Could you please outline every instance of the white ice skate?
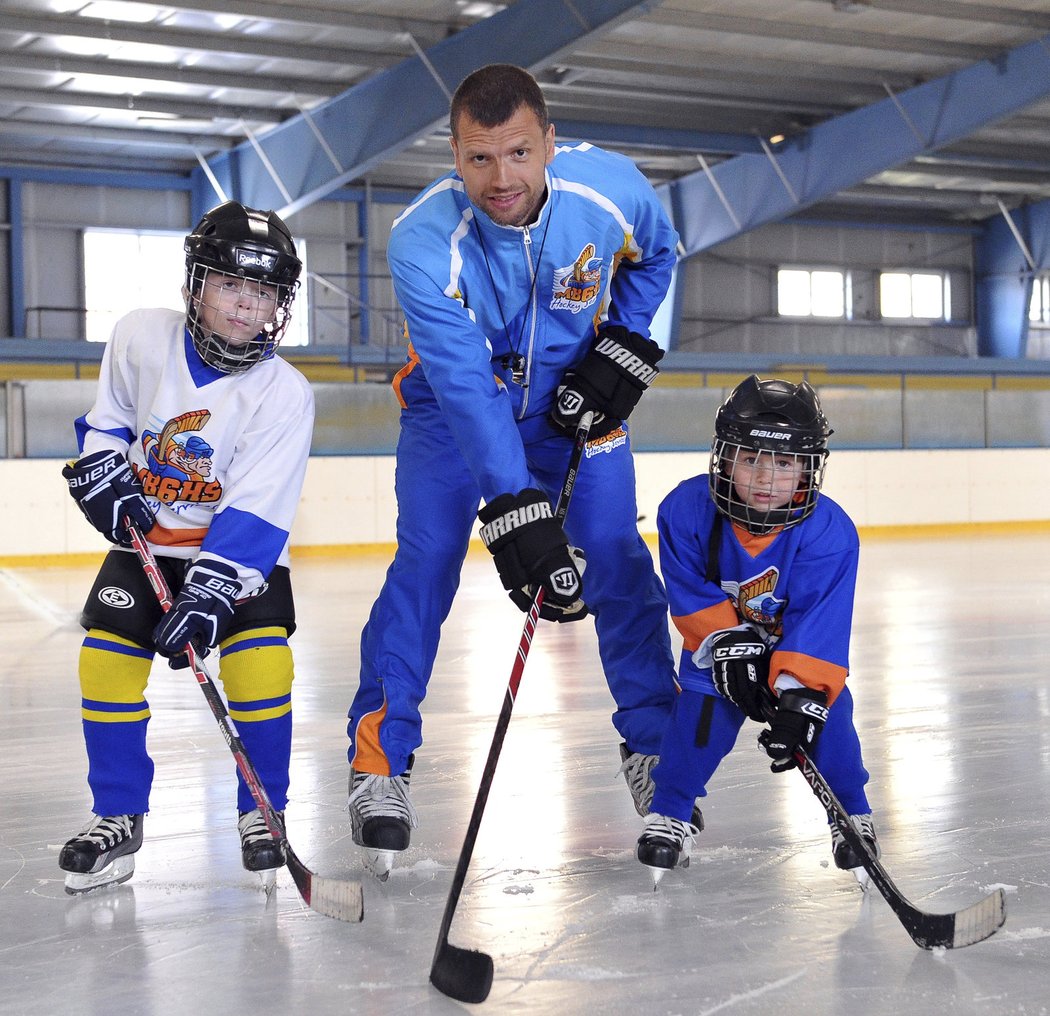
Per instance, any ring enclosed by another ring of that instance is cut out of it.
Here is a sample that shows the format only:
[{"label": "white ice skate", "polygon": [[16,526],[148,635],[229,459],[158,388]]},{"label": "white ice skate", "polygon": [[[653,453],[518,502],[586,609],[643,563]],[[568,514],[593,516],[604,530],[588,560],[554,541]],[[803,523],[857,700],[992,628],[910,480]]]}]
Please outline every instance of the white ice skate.
[{"label": "white ice skate", "polygon": [[[863,866],[861,859],[849,845],[836,825],[832,824],[831,832],[833,856],[836,867],[842,870],[851,871],[863,891],[868,889],[871,877]],[[872,816],[870,813],[849,816],[850,820],[868,846],[875,858],[881,857],[881,851],[874,828]]]},{"label": "white ice skate", "polygon": [[387,881],[397,854],[407,849],[410,842],[410,830],[418,825],[417,815],[408,795],[411,771],[415,756],[410,756],[405,773],[395,777],[387,777],[351,769],[348,805],[350,816],[353,842],[362,847],[366,869],[381,881]]},{"label": "white ice skate", "polygon": [[[286,863],[283,842],[274,838],[267,826],[261,810],[257,808],[251,811],[239,813],[238,830],[240,837],[243,868],[258,875],[260,887],[268,895],[275,889],[277,870]],[[283,811],[277,813],[283,820]]]},{"label": "white ice skate", "polygon": [[134,854],[142,845],[143,815],[135,815],[101,816],[95,815],[83,831],[65,843],[59,855],[59,867],[66,872],[65,891],[72,896],[128,881],[133,875],[135,864]]},{"label": "white ice skate", "polygon": [[638,860],[648,867],[656,889],[666,872],[678,866],[685,867],[689,865],[691,845],[703,827],[702,821],[697,825],[656,813],[649,813],[645,819],[645,828],[637,843],[636,854]]}]

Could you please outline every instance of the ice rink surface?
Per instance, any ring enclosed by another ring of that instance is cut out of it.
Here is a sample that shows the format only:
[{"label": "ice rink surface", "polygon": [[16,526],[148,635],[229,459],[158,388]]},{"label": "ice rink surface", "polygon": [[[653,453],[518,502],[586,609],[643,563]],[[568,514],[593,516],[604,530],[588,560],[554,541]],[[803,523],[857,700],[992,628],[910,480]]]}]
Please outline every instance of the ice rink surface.
[{"label": "ice rink surface", "polygon": [[850,675],[885,866],[905,894],[925,911],[956,911],[999,885],[1007,889],[1008,921],[991,939],[961,950],[919,950],[875,889],[863,895],[850,876],[833,868],[825,814],[798,772],[773,775],[754,744],[758,726],[748,723],[703,803],[706,825],[689,868],[668,873],[657,892],[632,850],[641,827],[623,780],[592,624],[540,624],[449,940],[493,955],[496,977],[487,1002],[471,1007],[443,997],[427,978],[449,885],[521,632],[522,616],[507,600],[485,553],[470,555],[424,708],[425,736],[411,783],[421,822],[400,868],[382,885],[363,872],[346,817],[345,713],[356,682],[358,636],[388,563],[383,556],[300,557],[293,564],[300,627],[292,642],[297,666],[290,839],[302,860],[322,875],[364,880],[365,922],[345,925],[307,910],[284,870],[269,901],[239,864],[232,758],[192,676],[155,663],[150,690],[150,743],[158,773],[133,880],[77,899],[64,894],[57,850],[89,817],[76,668],[81,632],[75,620],[96,568],[0,569],[0,623],[4,650],[0,694],[0,1013],[7,1016],[174,1016],[258,1012],[296,1016],[488,1013],[554,1016],[780,1016],[989,1016],[1050,1014],[1050,594],[1046,581],[1050,534],[864,540]]}]

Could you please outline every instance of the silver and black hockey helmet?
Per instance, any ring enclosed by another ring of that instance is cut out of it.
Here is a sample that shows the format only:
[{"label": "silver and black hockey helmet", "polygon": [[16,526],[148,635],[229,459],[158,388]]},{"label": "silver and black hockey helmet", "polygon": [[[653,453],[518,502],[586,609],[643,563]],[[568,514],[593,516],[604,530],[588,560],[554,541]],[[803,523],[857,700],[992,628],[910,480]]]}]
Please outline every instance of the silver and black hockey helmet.
[{"label": "silver and black hockey helmet", "polygon": [[[290,309],[296,293],[302,265],[289,229],[275,212],[249,208],[235,201],[227,201],[209,210],[185,239],[186,267],[187,323],[196,349],[206,363],[225,373],[240,373],[260,361],[272,357],[290,321]],[[203,328],[199,319],[199,303],[208,274],[213,271],[276,288],[274,316],[248,345],[235,345]]]},{"label": "silver and black hockey helmet", "polygon": [[[751,532],[759,535],[795,525],[810,515],[815,507],[823,480],[828,439],[832,432],[814,389],[805,381],[796,384],[780,379],[762,380],[753,374],[736,386],[717,412],[709,471],[711,494],[719,511]],[[762,451],[785,468],[800,467],[800,477],[797,489],[787,504],[762,509],[745,503],[732,479],[734,467],[740,456]]]}]

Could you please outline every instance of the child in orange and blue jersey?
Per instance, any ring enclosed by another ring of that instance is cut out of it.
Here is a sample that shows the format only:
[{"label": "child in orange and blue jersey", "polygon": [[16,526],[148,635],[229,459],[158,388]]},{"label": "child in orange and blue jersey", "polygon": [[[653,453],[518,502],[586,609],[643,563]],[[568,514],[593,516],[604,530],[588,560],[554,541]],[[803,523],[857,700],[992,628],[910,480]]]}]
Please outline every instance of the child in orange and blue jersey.
[{"label": "child in orange and blue jersey", "polygon": [[[831,430],[811,386],[750,377],[736,387],[717,413],[708,474],[687,479],[665,498],[658,512],[660,563],[674,623],[684,639],[678,678],[680,688],[653,773],[656,790],[636,854],[658,881],[665,871],[688,861],[689,845],[704,826],[692,820],[695,797],[706,796],[708,782],[733,745],[746,717],[764,723],[767,710],[775,709],[770,727],[759,736],[775,773],[794,768],[793,751],[800,746],[810,754],[877,857],[878,848],[865,788],[867,780],[846,677],[859,548],[855,525],[837,504],[820,492]],[[832,826],[835,865],[863,877],[859,859]]]}]

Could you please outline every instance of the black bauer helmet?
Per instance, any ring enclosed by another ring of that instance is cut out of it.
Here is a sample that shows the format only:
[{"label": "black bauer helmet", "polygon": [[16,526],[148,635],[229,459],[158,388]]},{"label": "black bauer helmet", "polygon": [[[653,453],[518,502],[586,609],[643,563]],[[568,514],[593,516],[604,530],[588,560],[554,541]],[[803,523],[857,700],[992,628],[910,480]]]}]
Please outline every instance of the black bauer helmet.
[{"label": "black bauer helmet", "polygon": [[[798,524],[814,511],[823,480],[831,430],[814,389],[804,381],[797,384],[778,379],[762,380],[753,374],[736,387],[717,411],[709,471],[710,491],[719,512],[758,536]],[[769,500],[774,472],[783,477],[785,473],[797,474],[797,484],[785,501]],[[751,488],[742,489],[740,479],[733,480],[738,461],[750,467]]]},{"label": "black bauer helmet", "polygon": [[[274,212],[249,208],[235,201],[227,201],[209,210],[185,239],[187,323],[195,348],[206,363],[224,373],[237,373],[273,356],[288,325],[302,265],[288,227]],[[205,328],[201,321],[201,303],[206,299],[205,286],[212,271],[243,280],[246,292],[267,286],[266,295],[273,298],[273,310],[257,335],[245,344],[238,344]]]}]

